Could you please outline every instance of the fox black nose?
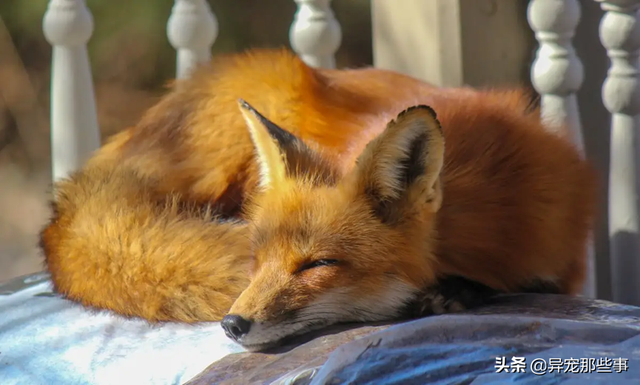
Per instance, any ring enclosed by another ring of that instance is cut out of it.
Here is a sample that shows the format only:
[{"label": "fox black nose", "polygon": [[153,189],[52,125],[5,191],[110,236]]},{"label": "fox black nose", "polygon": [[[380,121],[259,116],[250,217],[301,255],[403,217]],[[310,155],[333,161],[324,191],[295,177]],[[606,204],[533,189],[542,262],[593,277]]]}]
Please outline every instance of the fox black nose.
[{"label": "fox black nose", "polygon": [[232,339],[237,340],[248,333],[251,327],[251,322],[238,315],[229,314],[224,317],[221,323],[221,325],[225,331],[225,333],[228,337]]}]

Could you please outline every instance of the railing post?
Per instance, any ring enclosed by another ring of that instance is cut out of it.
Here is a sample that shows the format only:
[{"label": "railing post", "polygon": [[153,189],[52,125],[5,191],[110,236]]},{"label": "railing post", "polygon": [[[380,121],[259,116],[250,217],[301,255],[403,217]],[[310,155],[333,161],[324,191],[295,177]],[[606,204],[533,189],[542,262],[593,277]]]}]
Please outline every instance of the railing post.
[{"label": "railing post", "polygon": [[191,70],[198,64],[208,62],[211,58],[211,48],[218,36],[218,21],[206,0],[175,0],[167,25],[167,35],[170,43],[177,52],[176,79],[183,79],[189,76]]},{"label": "railing post", "polygon": [[[537,92],[541,95],[541,112],[542,118],[548,128],[560,130],[568,128],[573,136],[574,143],[578,146],[585,157],[582,127],[576,93],[582,85],[584,78],[583,64],[577,55],[572,44],[572,40],[581,17],[581,6],[578,0],[531,0],[527,11],[528,21],[536,36],[539,46],[532,66],[531,75],[532,83]],[[588,242],[587,269],[587,277],[583,293],[589,297],[596,297],[596,289],[595,254],[593,239]]]},{"label": "railing post", "polygon": [[531,0],[528,7],[528,21],[536,36],[539,46],[532,66],[531,77],[534,88],[541,96],[541,109],[543,120],[552,128],[559,128],[568,125],[577,144],[583,147],[583,139],[576,95],[581,86],[584,79],[584,72],[582,63],[576,54],[572,44],[572,39],[581,16],[581,8],[579,0]]},{"label": "railing post", "polygon": [[613,301],[640,306],[640,226],[638,200],[638,170],[638,147],[640,140],[638,136],[640,107],[640,83],[638,78],[640,49],[640,24],[638,20],[638,11],[640,7],[640,0],[597,0],[605,12],[600,23],[600,38],[611,62],[607,76],[602,89],[602,94],[604,105],[612,115],[611,126],[609,190],[609,230]]},{"label": "railing post", "polygon": [[86,45],[93,32],[93,19],[83,0],[50,0],[43,21],[44,36],[52,46],[51,95],[51,135],[53,180],[56,181],[67,176],[72,172],[80,168],[83,164],[100,145],[100,137],[90,65]]},{"label": "railing post", "polygon": [[301,58],[306,63],[310,66],[325,68],[335,68],[335,54],[340,46],[342,38],[342,34],[340,25],[336,19],[330,5],[330,0],[295,0],[298,6],[289,34],[291,45],[293,49]]}]

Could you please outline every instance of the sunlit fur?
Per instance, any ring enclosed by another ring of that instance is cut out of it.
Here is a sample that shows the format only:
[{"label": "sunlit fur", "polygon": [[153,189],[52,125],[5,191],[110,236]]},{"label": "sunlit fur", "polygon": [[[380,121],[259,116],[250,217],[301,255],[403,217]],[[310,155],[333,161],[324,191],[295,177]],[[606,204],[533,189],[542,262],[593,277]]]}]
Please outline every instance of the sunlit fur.
[{"label": "sunlit fur", "polygon": [[[239,341],[252,350],[271,346],[286,336],[337,322],[394,319],[417,292],[443,275],[459,275],[504,291],[521,291],[541,280],[555,284],[561,293],[574,294],[580,290],[585,273],[585,246],[594,215],[596,180],[591,168],[563,133],[552,133],[543,127],[538,111],[529,109],[530,95],[519,89],[502,90],[440,89],[400,74],[377,69],[313,70],[286,50],[265,50],[219,58],[177,86],[144,115],[137,125],[120,133],[98,151],[82,170],[56,186],[52,219],[42,233],[42,246],[57,291],[88,306],[155,321],[215,321],[230,312],[254,321],[250,332]],[[269,120],[296,137],[283,145],[265,130],[265,125],[238,99],[242,99]],[[308,263],[321,259],[336,260],[332,264],[305,269]]]}]

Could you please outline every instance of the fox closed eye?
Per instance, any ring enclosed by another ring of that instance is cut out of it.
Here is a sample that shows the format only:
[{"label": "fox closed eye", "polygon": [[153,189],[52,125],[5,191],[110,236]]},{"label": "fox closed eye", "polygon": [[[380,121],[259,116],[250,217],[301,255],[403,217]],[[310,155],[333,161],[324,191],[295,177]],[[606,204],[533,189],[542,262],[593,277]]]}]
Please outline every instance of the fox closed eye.
[{"label": "fox closed eye", "polygon": [[334,265],[338,263],[338,260],[334,259],[320,259],[305,264],[300,267],[297,271],[298,273],[301,272],[311,269],[319,267],[328,266]]}]

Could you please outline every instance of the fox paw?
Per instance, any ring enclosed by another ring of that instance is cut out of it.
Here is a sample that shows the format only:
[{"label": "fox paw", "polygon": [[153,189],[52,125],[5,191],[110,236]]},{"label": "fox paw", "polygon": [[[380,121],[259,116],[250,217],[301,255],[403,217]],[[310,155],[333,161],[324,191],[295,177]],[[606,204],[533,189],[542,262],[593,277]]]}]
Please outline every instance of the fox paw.
[{"label": "fox paw", "polygon": [[415,300],[411,307],[410,312],[414,316],[420,317],[425,316],[459,312],[482,305],[487,303],[490,298],[498,293],[498,291],[473,281],[461,277],[453,276],[440,278],[437,283],[423,291]]}]

